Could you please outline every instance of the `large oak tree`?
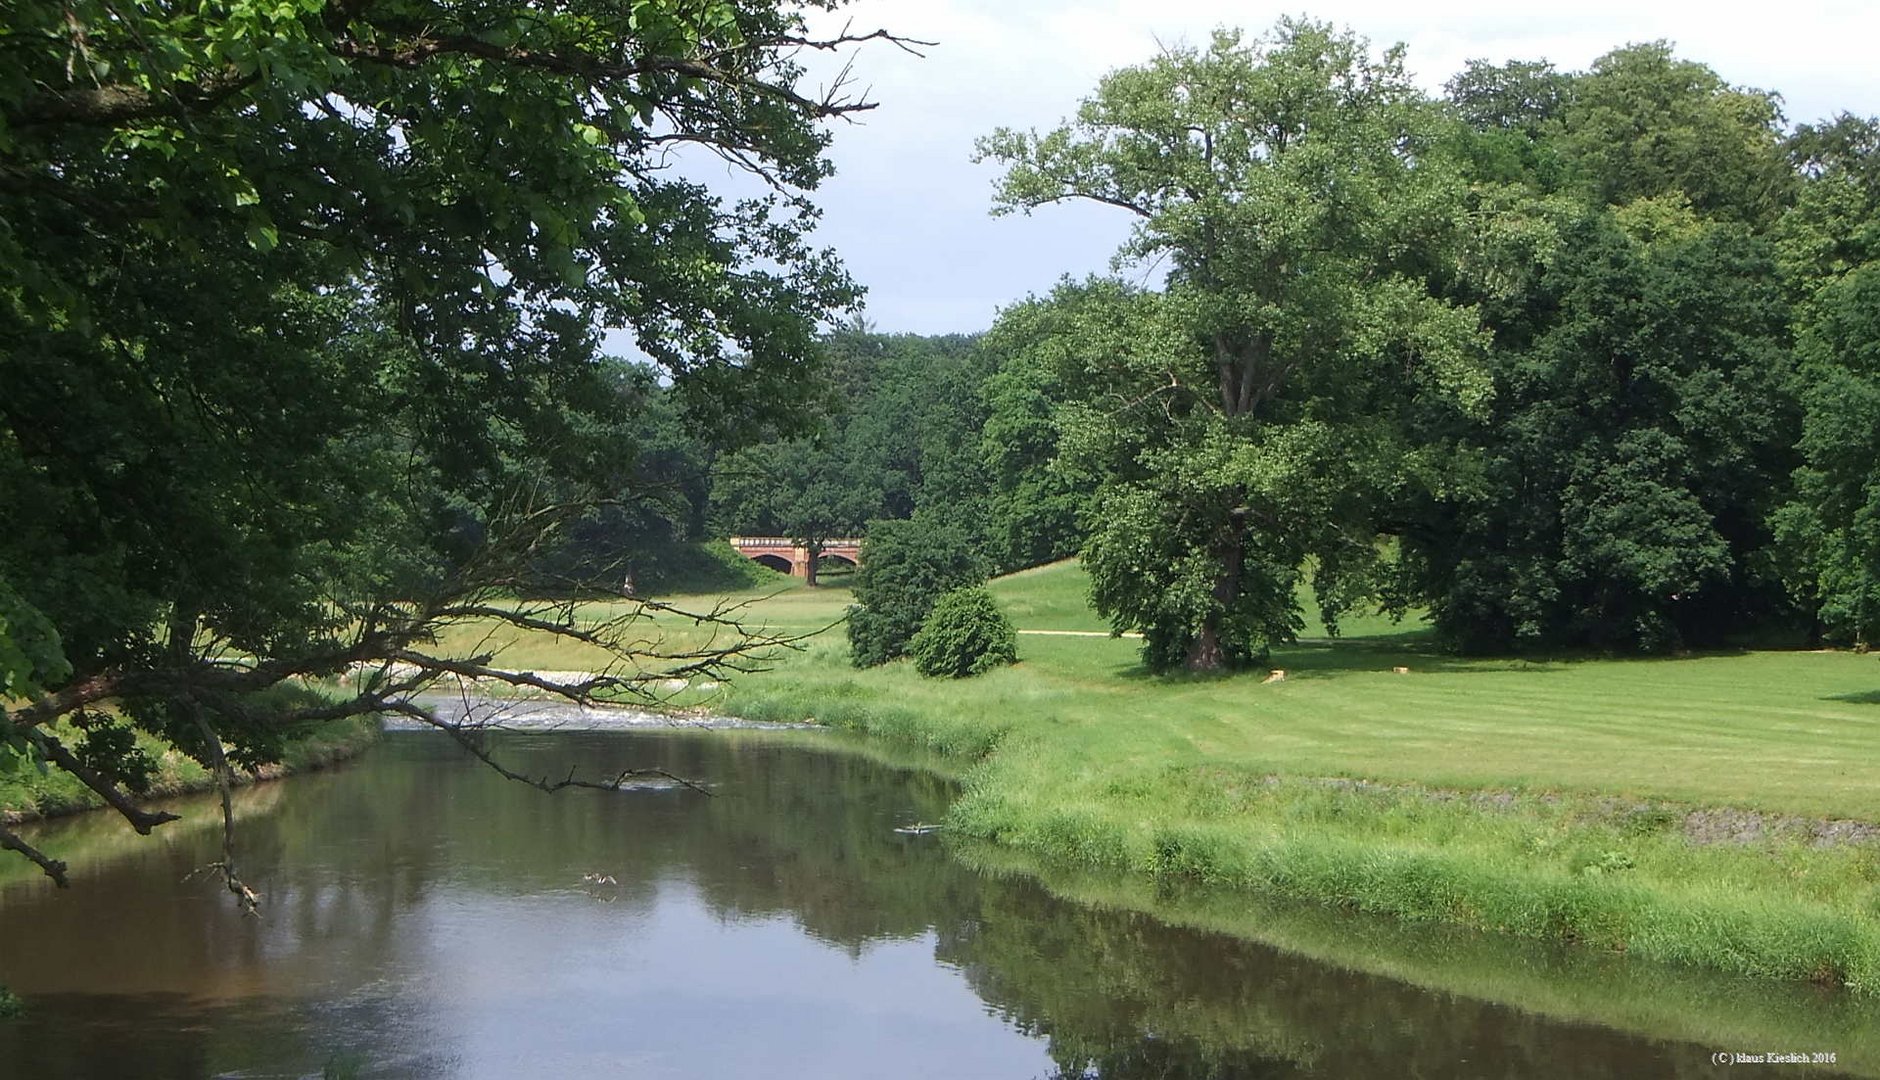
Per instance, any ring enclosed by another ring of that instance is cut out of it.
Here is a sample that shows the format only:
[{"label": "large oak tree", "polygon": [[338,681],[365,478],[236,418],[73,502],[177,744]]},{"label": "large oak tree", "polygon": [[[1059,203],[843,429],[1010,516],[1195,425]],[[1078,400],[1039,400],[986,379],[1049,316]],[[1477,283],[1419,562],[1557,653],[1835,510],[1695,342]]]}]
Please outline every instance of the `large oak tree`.
[{"label": "large oak tree", "polygon": [[1262,40],[1219,31],[1205,47],[1177,47],[1105,77],[1069,122],[1047,133],[999,130],[979,143],[981,155],[1008,166],[997,192],[1001,210],[1027,210],[1068,199],[1116,207],[1137,222],[1119,262],[1167,265],[1167,289],[1135,302],[1130,326],[1071,328],[1103,394],[1086,403],[1083,442],[1121,443],[1131,463],[1107,482],[1084,553],[1096,603],[1118,631],[1141,630],[1150,666],[1213,669],[1248,663],[1299,627],[1294,587],[1309,557],[1318,569],[1321,602],[1334,611],[1376,563],[1376,497],[1417,473],[1416,454],[1398,443],[1390,418],[1407,398],[1432,395],[1460,408],[1480,403],[1478,315],[1436,298],[1429,282],[1447,272],[1468,192],[1444,148],[1445,117],[1410,83],[1397,48],[1376,56],[1364,40],[1317,23],[1287,20]]}]

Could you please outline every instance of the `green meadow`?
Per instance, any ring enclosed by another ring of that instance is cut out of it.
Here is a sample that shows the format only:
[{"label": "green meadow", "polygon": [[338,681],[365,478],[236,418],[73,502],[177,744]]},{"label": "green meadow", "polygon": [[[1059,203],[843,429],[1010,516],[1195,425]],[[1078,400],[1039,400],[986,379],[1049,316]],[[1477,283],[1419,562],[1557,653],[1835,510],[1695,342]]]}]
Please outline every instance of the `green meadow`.
[{"label": "green meadow", "polygon": [[[1346,621],[1337,639],[1317,633],[1274,653],[1270,666],[1287,674],[1276,683],[1263,671],[1225,678],[1155,677],[1140,669],[1134,640],[1088,635],[1105,627],[1085,601],[1083,575],[1073,561],[997,578],[991,589],[1021,631],[1019,666],[965,683],[923,679],[902,663],[863,672],[850,667],[839,626],[730,689],[726,704],[773,713],[796,694],[802,708],[835,725],[869,704],[924,715],[919,741],[948,749],[979,751],[1008,736],[1050,733],[1053,743],[1086,759],[1076,772],[1187,767],[1283,776],[1340,777],[1433,787],[1658,800],[1812,817],[1880,821],[1880,777],[1873,750],[1880,727],[1880,657],[1844,652],[1760,651],[1665,659],[1461,659],[1441,652],[1419,624],[1372,617]],[[846,590],[783,585],[774,590],[672,601],[701,611],[718,602],[742,603],[747,620],[783,632],[806,633],[835,624],[850,601]],[[502,653],[508,665],[580,668],[581,652],[530,639]]]},{"label": "green meadow", "polygon": [[[856,671],[839,627],[778,656],[770,670],[680,700],[756,720],[808,720],[935,752],[965,781],[948,829],[1058,869],[1214,887],[1538,939],[1738,975],[1846,986],[1861,994],[1880,993],[1880,840],[1880,778],[1872,752],[1880,726],[1880,661],[1848,652],[1759,651],[1655,660],[1578,658],[1466,660],[1444,653],[1416,623],[1366,617],[1275,652],[1268,671],[1221,678],[1151,677],[1137,664],[1135,641],[1102,636],[1074,561],[996,579],[991,588],[1021,630],[1019,665],[968,682],[923,679],[905,662]],[[839,620],[848,592],[779,582],[775,589],[673,601],[697,609],[736,603],[747,623],[803,635]],[[502,655],[505,666],[578,670],[590,656],[540,640],[515,640]],[[692,643],[701,632],[672,615],[648,621],[648,638]]]}]

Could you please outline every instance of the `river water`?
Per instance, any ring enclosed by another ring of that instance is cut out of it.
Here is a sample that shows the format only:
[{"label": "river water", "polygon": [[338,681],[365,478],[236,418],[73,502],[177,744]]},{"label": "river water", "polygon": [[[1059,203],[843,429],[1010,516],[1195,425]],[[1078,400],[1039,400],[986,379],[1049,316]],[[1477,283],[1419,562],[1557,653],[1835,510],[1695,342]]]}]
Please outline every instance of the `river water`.
[{"label": "river water", "polygon": [[[0,980],[30,1003],[27,1017],[0,1022],[0,1077],[990,1077],[1624,1077],[1741,1075],[1712,1065],[1715,1052],[1761,1052],[1769,1027],[1727,1028],[1764,991],[1696,991],[1691,1010],[1723,1000],[1715,1021],[1665,1020],[1679,1031],[1653,1032],[1649,1005],[1616,1009],[1631,1033],[1570,1016],[1613,996],[1538,953],[1496,952],[1479,964],[1546,1009],[1416,986],[1415,964],[1386,977],[1122,910],[1059,899],[1028,876],[977,869],[921,825],[940,820],[952,791],[939,779],[804,745],[800,737],[750,732],[561,731],[494,736],[492,746],[520,770],[556,778],[654,766],[702,782],[712,795],[662,783],[548,795],[495,776],[434,732],[395,732],[355,765],[241,792],[240,865],[265,902],[263,918],[242,917],[203,866],[216,858],[219,830],[207,800],[189,801],[190,817],[143,841],[98,814],[41,827],[36,838],[73,859],[74,888],[62,891],[8,863],[0,874]],[[1775,1017],[1843,1016],[1849,1004],[1798,998]],[[1796,1019],[1795,1041],[1845,1039],[1857,1029]],[[1632,975],[1619,996],[1652,1002],[1651,973]],[[1755,1072],[1792,1078],[1806,1071],[1769,1065]],[[1329,940],[1364,937],[1333,926]],[[1840,1046],[1844,1068],[1860,1047]]]}]

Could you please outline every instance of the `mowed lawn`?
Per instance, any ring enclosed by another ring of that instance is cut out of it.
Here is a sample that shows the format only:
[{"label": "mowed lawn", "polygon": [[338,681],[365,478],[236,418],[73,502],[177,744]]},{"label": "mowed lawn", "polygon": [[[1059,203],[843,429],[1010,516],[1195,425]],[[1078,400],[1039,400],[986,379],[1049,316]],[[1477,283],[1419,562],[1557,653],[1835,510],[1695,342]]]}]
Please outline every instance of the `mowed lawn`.
[{"label": "mowed lawn", "polygon": [[[1198,756],[1261,762],[1277,772],[1413,781],[1436,786],[1568,789],[1880,821],[1880,657],[1842,652],[1751,652],[1670,659],[1465,660],[1438,651],[1426,631],[1371,617],[1350,622],[1340,639],[1314,638],[1275,652],[1271,667],[1287,671],[1285,681],[1266,683],[1260,675],[1205,681],[1149,680],[1135,667],[1133,643],[1103,640],[1104,659],[1057,639],[1024,638],[1021,653],[1043,668],[1121,683],[1150,682],[1159,686],[1150,715]],[[1075,564],[1058,564],[1052,572],[1065,582],[1083,580]]]},{"label": "mowed lawn", "polygon": [[[1082,569],[1071,560],[996,579],[991,589],[1021,631],[1078,631],[1077,635],[1021,634],[1019,666],[968,682],[921,679],[905,662],[866,672],[849,667],[842,628],[836,625],[801,653],[780,653],[774,670],[749,677],[729,698],[772,696],[792,688],[836,702],[863,697],[953,713],[963,733],[1050,728],[1059,750],[1076,751],[1096,771],[1180,768],[1209,764],[1294,776],[1348,777],[1453,788],[1580,792],[1880,822],[1880,657],[1842,652],[1759,651],[1669,659],[1463,659],[1441,652],[1419,624],[1370,616],[1346,621],[1341,638],[1311,637],[1275,652],[1269,666],[1286,671],[1284,681],[1266,682],[1266,670],[1222,678],[1154,677],[1141,670],[1134,640],[1087,636],[1106,627],[1088,606]],[[810,589],[779,576],[776,587],[727,595],[661,598],[693,612],[729,608],[744,622],[786,635],[806,634],[836,623],[852,600],[846,587]],[[488,637],[506,667],[585,671],[605,663],[603,653],[502,631]],[[638,623],[635,635],[671,648],[702,645],[710,634],[675,614]],[[445,644],[456,649],[483,642],[487,628],[463,627]],[[620,614],[621,609],[588,604],[581,617],[593,622]]]},{"label": "mowed lawn", "polygon": [[[1210,679],[1149,677],[1138,665],[1137,641],[1085,636],[1021,635],[1019,667],[966,683],[922,679],[904,663],[865,673],[850,668],[840,627],[804,656],[786,658],[775,672],[750,677],[753,692],[778,679],[817,685],[832,700],[861,694],[956,711],[963,725],[1054,729],[1054,739],[1079,742],[1091,766],[1181,767],[1210,762],[1291,775],[1351,777],[1446,787],[1576,791],[1880,822],[1880,657],[1842,652],[1750,652],[1671,659],[1469,660],[1444,654],[1416,624],[1371,617],[1347,621],[1341,638],[1314,637],[1275,652],[1270,667],[1286,670],[1284,681],[1266,682],[1266,671]],[[1074,560],[1022,572],[992,582],[993,592],[1021,630],[1089,631],[1105,628],[1086,602],[1084,574]],[[784,585],[774,592],[675,600],[698,609],[720,602],[748,603],[744,616],[783,631],[808,631],[837,620],[850,600],[847,590]]]}]

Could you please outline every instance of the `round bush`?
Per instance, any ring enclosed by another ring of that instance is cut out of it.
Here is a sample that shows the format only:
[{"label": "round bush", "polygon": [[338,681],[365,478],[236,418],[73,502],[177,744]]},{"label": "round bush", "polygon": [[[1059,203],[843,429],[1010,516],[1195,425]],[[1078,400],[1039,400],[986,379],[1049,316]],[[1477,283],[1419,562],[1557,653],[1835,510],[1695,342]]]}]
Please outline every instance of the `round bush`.
[{"label": "round bush", "polygon": [[908,650],[919,673],[929,676],[970,677],[1016,661],[1016,631],[988,591],[980,586],[953,590],[939,599],[910,642]]},{"label": "round bush", "polygon": [[986,569],[973,537],[956,523],[918,513],[913,520],[871,522],[852,587],[859,606],[850,608],[848,628],[853,662],[858,668],[880,665],[906,654],[911,640],[938,600],[949,591],[985,581]]}]

